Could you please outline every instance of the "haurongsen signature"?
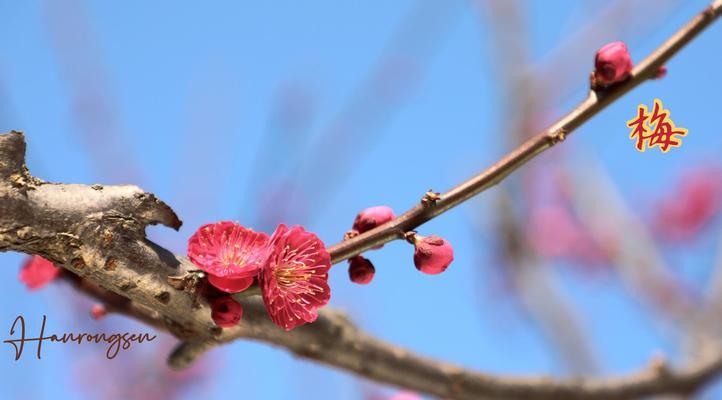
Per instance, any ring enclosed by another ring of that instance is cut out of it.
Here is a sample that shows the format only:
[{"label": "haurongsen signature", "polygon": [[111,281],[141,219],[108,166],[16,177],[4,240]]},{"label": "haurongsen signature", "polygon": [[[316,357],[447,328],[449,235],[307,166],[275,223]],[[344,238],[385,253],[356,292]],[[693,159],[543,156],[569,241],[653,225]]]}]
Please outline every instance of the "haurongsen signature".
[{"label": "haurongsen signature", "polygon": [[[37,342],[37,350],[36,355],[38,359],[41,359],[41,351],[43,342],[51,342],[67,344],[72,343],[80,344],[85,343],[107,343],[106,358],[111,359],[116,357],[120,350],[128,350],[134,342],[141,343],[154,340],[156,335],[143,334],[119,333],[107,335],[103,333],[98,334],[80,333],[75,334],[71,333],[64,333],[60,336],[55,334],[45,336],[46,315],[43,315],[39,336],[35,337],[26,337],[25,321],[22,315],[19,315],[13,323],[10,329],[11,338],[3,341],[13,346],[15,350],[15,361],[19,360],[22,355],[26,343],[33,342]],[[19,337],[15,337],[17,329]]]}]

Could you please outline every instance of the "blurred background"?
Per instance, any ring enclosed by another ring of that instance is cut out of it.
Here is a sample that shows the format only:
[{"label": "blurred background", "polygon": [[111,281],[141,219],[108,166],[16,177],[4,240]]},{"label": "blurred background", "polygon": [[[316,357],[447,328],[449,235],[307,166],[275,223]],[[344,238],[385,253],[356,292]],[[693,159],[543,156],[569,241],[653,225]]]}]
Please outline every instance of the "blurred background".
[{"label": "blurred background", "polygon": [[[613,40],[625,40],[636,63],[708,4],[705,0],[523,1],[486,0],[213,2],[202,5],[173,1],[0,1],[0,131],[21,130],[27,134],[29,169],[48,181],[75,183],[135,183],[174,207],[184,223],[180,232],[152,227],[150,238],[182,255],[188,238],[199,225],[227,218],[270,233],[278,222],[305,225],[330,245],[340,240],[361,208],[387,204],[400,213],[414,205],[428,188],[443,192],[491,164],[527,136],[547,126],[585,96],[596,49]],[[684,361],[694,354],[689,310],[707,310],[713,319],[722,306],[722,231],[718,214],[722,200],[722,134],[718,123],[721,89],[722,23],[715,24],[673,59],[664,79],[648,82],[608,107],[559,146],[537,158],[502,184],[418,229],[422,235],[439,234],[454,244],[456,260],[443,275],[421,275],[412,264],[412,247],[399,241],[367,254],[378,270],[372,283],[364,287],[349,282],[345,262],[331,269],[332,306],[344,310],[368,332],[423,354],[479,370],[509,375],[544,374],[559,376],[624,374],[648,364],[653,354],[666,354],[672,361]],[[189,371],[173,373],[163,365],[174,340],[161,334],[161,340],[137,346],[107,361],[104,345],[46,345],[41,361],[27,354],[16,363],[11,346],[4,345],[0,359],[1,398],[216,398],[241,395],[253,399],[387,399],[400,391],[297,358],[266,345],[243,340],[215,349]],[[1,281],[0,329],[7,333],[17,314],[32,328],[47,314],[47,332],[152,332],[150,328],[113,314],[99,322],[90,318],[91,302],[62,281],[30,292],[16,277],[25,255],[2,253],[0,259],[7,278]],[[640,104],[649,104],[660,97],[676,125],[690,130],[681,147],[662,155],[656,148],[639,154],[625,125]],[[698,398],[714,398],[722,392],[713,385]]]}]

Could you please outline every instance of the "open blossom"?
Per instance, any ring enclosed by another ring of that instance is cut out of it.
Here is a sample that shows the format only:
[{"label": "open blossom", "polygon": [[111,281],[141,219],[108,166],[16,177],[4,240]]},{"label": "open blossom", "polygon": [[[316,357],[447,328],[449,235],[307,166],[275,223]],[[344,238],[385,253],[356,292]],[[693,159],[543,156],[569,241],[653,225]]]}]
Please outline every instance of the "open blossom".
[{"label": "open blossom", "polygon": [[30,256],[21,268],[19,276],[20,281],[26,285],[29,290],[36,290],[42,288],[57,277],[61,271],[61,269],[54,266],[53,263],[39,256]]},{"label": "open blossom", "polygon": [[330,289],[328,285],[328,271],[330,267],[330,256],[321,240],[314,234],[299,226],[287,227],[281,223],[271,237],[271,250],[266,265],[259,278],[264,302],[267,310],[273,322],[286,330],[290,330],[298,326],[315,321],[317,317],[317,310],[327,304],[330,298]]},{"label": "open blossom", "polygon": [[427,274],[439,274],[445,271],[453,260],[453,249],[450,243],[443,238],[433,235],[426,237],[417,236],[414,240],[415,249],[414,256],[414,264],[418,270]]},{"label": "open blossom", "polygon": [[372,263],[367,259],[361,256],[355,256],[348,260],[349,266],[348,272],[350,280],[355,283],[360,284],[367,284],[371,282],[375,273],[375,269]]},{"label": "open blossom", "polygon": [[202,270],[209,274],[209,282],[220,290],[232,293],[236,293],[244,290],[250,286],[264,264],[267,254],[269,239],[265,233],[257,232],[230,221],[223,221],[202,226],[189,238],[188,255],[191,261]]},{"label": "open blossom", "polygon": [[223,328],[233,327],[239,323],[242,317],[243,309],[240,303],[239,303],[229,296],[224,296],[219,298],[214,299],[210,302],[211,310],[211,316],[215,324],[220,327]]},{"label": "open blossom", "polygon": [[596,52],[594,77],[599,84],[608,85],[623,81],[628,77],[632,70],[633,66],[630,54],[624,42],[620,41],[615,41],[604,46]]}]

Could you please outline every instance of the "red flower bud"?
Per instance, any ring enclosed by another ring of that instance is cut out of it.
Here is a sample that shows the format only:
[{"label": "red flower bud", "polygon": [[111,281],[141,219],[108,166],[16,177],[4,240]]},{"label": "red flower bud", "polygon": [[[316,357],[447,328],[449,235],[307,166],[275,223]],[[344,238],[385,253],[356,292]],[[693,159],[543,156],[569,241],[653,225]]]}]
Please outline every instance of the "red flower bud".
[{"label": "red flower bud", "polygon": [[417,269],[426,274],[438,274],[444,272],[453,260],[453,249],[450,243],[444,239],[434,235],[426,237],[422,237],[417,235],[414,240],[415,247],[414,258],[414,263]]},{"label": "red flower bud", "polygon": [[96,320],[100,320],[106,316],[108,312],[104,305],[98,303],[93,305],[90,311],[91,317]]},{"label": "red flower bud", "polygon": [[605,86],[625,80],[631,72],[633,67],[632,61],[626,45],[620,41],[615,41],[604,46],[597,51],[595,59],[595,68],[594,75],[597,83]]},{"label": "red flower bud", "polygon": [[211,301],[211,317],[216,325],[223,328],[233,327],[239,323],[242,317],[243,312],[242,305],[229,296],[219,297]]},{"label": "red flower bud", "polygon": [[349,259],[349,267],[348,271],[350,280],[355,283],[360,284],[367,284],[371,282],[375,273],[375,269],[372,263],[367,259],[361,256],[357,256]]},{"label": "red flower bud", "polygon": [[[362,210],[356,217],[351,232],[364,233],[395,218],[393,211],[389,206],[376,206]],[[383,245],[379,245],[372,249],[379,249],[383,247]]]},{"label": "red flower bud", "polygon": [[355,220],[352,228],[360,233],[363,233],[387,222],[395,218],[393,211],[389,206],[376,206],[365,209],[358,214]]},{"label": "red flower bud", "polygon": [[654,79],[661,79],[665,77],[667,73],[667,69],[666,66],[660,66],[656,75]]}]

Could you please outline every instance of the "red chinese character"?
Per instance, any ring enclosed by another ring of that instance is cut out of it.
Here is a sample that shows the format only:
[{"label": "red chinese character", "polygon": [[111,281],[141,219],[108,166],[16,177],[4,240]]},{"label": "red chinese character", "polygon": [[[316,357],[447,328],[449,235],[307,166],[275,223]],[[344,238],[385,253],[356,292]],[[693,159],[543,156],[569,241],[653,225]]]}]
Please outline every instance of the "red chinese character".
[{"label": "red chinese character", "polygon": [[683,136],[687,134],[687,129],[681,128],[677,128],[672,120],[668,116],[670,115],[669,111],[664,109],[662,103],[659,99],[654,99],[654,106],[651,117],[646,106],[639,105],[637,117],[628,121],[627,126],[633,129],[630,135],[630,139],[637,138],[636,147],[639,151],[644,152],[646,147],[650,147],[658,146],[662,152],[666,152],[672,147],[677,147],[681,146],[681,139],[675,136]]}]

